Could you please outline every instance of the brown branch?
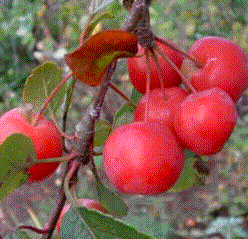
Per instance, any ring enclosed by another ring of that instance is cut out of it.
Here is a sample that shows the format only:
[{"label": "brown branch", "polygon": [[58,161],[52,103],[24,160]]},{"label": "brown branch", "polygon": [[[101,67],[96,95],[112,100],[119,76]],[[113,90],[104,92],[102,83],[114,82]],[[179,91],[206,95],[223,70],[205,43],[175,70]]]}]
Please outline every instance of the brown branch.
[{"label": "brown branch", "polygon": [[[66,199],[65,192],[64,194],[63,184],[62,184],[59,190],[58,195],[56,199],[54,207],[50,215],[51,215],[47,223],[46,224],[46,228],[50,229],[48,230],[50,231],[46,234],[43,234],[42,238],[40,239],[50,239],[52,236],[58,220],[65,203]],[[68,163],[65,163],[64,169],[65,169],[64,175],[63,176],[63,180],[69,170],[69,166]]]},{"label": "brown branch", "polygon": [[[103,80],[100,86],[97,90],[95,94],[93,103],[88,108],[85,116],[82,121],[77,124],[76,128],[76,132],[77,138],[73,141],[73,149],[76,153],[80,155],[77,159],[81,164],[85,164],[89,162],[89,152],[91,145],[92,140],[94,136],[94,129],[95,123],[99,118],[101,110],[108,87],[112,76],[115,70],[117,61],[115,60],[109,67],[104,75]],[[135,0],[122,28],[122,30],[130,32],[136,28],[141,16],[141,14],[147,11],[149,5],[151,1],[149,0]],[[49,228],[49,232],[47,235],[43,235],[42,239],[49,239],[51,238],[60,214],[66,199],[64,192],[63,187],[62,187],[57,198],[54,209],[52,212],[46,227]],[[68,167],[67,170],[68,173]]]}]

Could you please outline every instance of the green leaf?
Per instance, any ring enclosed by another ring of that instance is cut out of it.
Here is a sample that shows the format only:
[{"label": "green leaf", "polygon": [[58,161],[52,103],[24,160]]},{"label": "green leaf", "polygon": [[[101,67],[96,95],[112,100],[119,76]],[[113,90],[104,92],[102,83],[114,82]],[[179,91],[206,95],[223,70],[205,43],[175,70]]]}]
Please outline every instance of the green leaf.
[{"label": "green leaf", "polygon": [[105,208],[106,208],[108,212],[109,212],[116,217],[123,217],[127,215],[128,213],[129,208],[128,207],[123,200],[119,197],[113,192],[103,185],[103,184],[100,179],[96,175],[97,184],[98,198],[101,205]]},{"label": "green leaf", "polygon": [[91,13],[95,13],[97,12],[108,5],[114,1],[115,0],[92,0],[92,1],[89,7],[89,12]]},{"label": "green leaf", "polygon": [[114,118],[113,125],[112,124],[112,129],[114,129],[121,125],[123,125],[129,123],[133,121],[133,117],[135,109],[131,105],[127,104],[126,103],[123,107],[118,110]]},{"label": "green leaf", "polygon": [[3,238],[6,239],[31,239],[26,232],[24,232],[19,230],[17,231],[13,234],[13,233],[9,234]]},{"label": "green leaf", "polygon": [[[93,232],[97,239],[132,239],[136,238],[143,239],[151,239],[153,238],[138,231],[134,228],[124,223],[119,220],[105,214],[99,212],[95,210],[90,210],[84,207],[79,207],[81,208],[76,208],[84,220]],[[62,239],[68,239],[66,238],[75,239],[91,239],[84,225],[80,220],[78,216],[72,208],[70,208],[63,218],[61,228],[61,235]]]},{"label": "green leaf", "polygon": [[103,156],[101,155],[99,156],[95,156],[94,159],[95,165],[97,168],[101,168],[103,164]]},{"label": "green leaf", "polygon": [[198,174],[196,169],[193,168],[196,158],[190,157],[192,158],[187,158],[185,161],[184,168],[179,178],[176,183],[168,192],[179,192],[187,189],[190,188],[196,183]]},{"label": "green leaf", "polygon": [[26,175],[21,172],[17,172],[14,170],[12,171],[11,171],[6,179],[4,180],[0,186],[0,201],[1,201],[10,193],[14,190],[16,189],[26,182],[28,178],[28,175]]},{"label": "green leaf", "polygon": [[184,152],[184,158],[187,159],[195,156],[196,154],[193,152],[186,148]]},{"label": "green leaf", "polygon": [[[46,62],[34,69],[32,73],[27,79],[25,83],[23,94],[23,100],[27,103],[31,103],[34,107],[34,109],[39,110],[47,99],[46,90],[49,97],[55,87],[62,81],[63,77],[63,70],[59,68],[56,63],[50,62]],[[55,113],[59,109],[62,103],[64,96],[66,92],[66,85],[64,84],[58,91],[54,96],[50,103],[51,108]],[[48,109],[46,109],[45,114],[48,114]]]},{"label": "green leaf", "polygon": [[6,139],[0,146],[0,182],[1,182],[5,181],[11,171],[14,170],[19,171],[23,165],[24,165],[28,158],[28,157],[32,158],[36,157],[31,139],[28,137],[22,134],[18,133],[19,134],[13,134],[6,138]]},{"label": "green leaf", "polygon": [[131,94],[131,99],[133,103],[137,104],[138,103],[142,96],[142,94],[138,92],[135,88],[133,88]]},{"label": "green leaf", "polygon": [[35,154],[32,142],[30,138],[22,134],[13,134],[7,138],[0,146],[0,201],[12,191],[22,185],[29,177],[20,171],[25,165],[25,162],[29,159],[35,158]]},{"label": "green leaf", "polygon": [[111,130],[111,127],[108,122],[101,119],[96,123],[95,130],[94,147],[98,147],[103,146]]},{"label": "green leaf", "polygon": [[176,238],[174,237],[173,237],[170,223],[168,219],[161,219],[155,218],[155,216],[151,214],[147,213],[141,213],[138,215],[131,215],[126,218],[121,219],[124,221],[135,228],[139,231],[141,231],[146,234],[156,238],[164,238],[168,239],[171,238]]}]

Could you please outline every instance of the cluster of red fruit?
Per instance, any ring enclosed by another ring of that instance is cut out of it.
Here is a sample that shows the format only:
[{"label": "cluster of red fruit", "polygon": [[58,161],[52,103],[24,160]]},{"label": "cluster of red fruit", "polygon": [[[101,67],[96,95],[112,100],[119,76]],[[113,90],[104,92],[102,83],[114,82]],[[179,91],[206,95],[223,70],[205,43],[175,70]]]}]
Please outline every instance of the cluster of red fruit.
[{"label": "cluster of red fruit", "polygon": [[[193,87],[194,91],[189,92],[180,87],[181,79],[177,72],[165,59],[162,55],[158,55],[158,59],[165,89],[161,89],[159,74],[154,59],[150,59],[151,93],[146,92],[147,76],[147,68],[145,56],[137,58],[131,58],[127,60],[128,69],[131,82],[138,91],[144,94],[137,106],[134,116],[134,122],[119,127],[112,132],[105,143],[103,154],[103,161],[106,174],[117,190],[127,194],[156,195],[164,192],[174,185],[181,173],[184,165],[184,149],[187,148],[199,155],[212,155],[220,151],[230,135],[236,123],[237,115],[235,104],[239,99],[246,88],[248,83],[247,56],[238,45],[226,39],[215,37],[205,37],[195,42],[187,54],[202,64],[200,68],[184,57],[177,51],[159,41],[155,43],[186,76]],[[139,52],[144,50],[139,46]],[[149,105],[147,113],[147,100]],[[161,40],[168,42],[165,38]]]}]

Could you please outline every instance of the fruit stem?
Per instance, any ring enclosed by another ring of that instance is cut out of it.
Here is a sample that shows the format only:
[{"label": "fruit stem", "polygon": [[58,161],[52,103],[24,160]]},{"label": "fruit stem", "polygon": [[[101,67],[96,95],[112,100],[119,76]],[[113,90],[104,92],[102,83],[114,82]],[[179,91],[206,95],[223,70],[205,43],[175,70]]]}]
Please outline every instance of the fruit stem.
[{"label": "fruit stem", "polygon": [[[69,108],[71,104],[73,94],[75,86],[76,81],[76,77],[74,76],[73,75],[72,79],[70,86],[67,92],[66,97],[64,109],[62,120],[63,124],[62,131],[64,132],[66,131],[67,115],[68,117]],[[68,153],[66,147],[62,147],[64,148],[66,153]],[[65,140],[63,140],[63,145],[65,145]]]},{"label": "fruit stem", "polygon": [[[39,164],[47,163],[60,162],[66,162],[72,160],[74,158],[80,156],[77,153],[73,152],[65,156],[58,158],[48,158],[40,160],[34,159],[36,160],[31,161],[29,165],[28,163],[28,168],[34,165]],[[27,164],[25,164],[25,167],[27,167]]]},{"label": "fruit stem", "polygon": [[20,230],[29,230],[33,231],[38,234],[45,234],[49,232],[49,229],[47,228],[40,229],[32,226],[26,225],[20,225],[22,226],[18,226],[15,231]]},{"label": "fruit stem", "polygon": [[42,113],[46,107],[50,102],[54,96],[57,92],[73,74],[74,73],[70,73],[66,75],[58,85],[54,89],[50,95],[46,100],[41,109],[40,109],[35,117],[34,122],[33,120],[32,126],[35,126],[40,119]]},{"label": "fruit stem", "polygon": [[165,45],[166,45],[172,49],[180,53],[187,58],[193,62],[196,66],[196,67],[201,68],[205,65],[204,64],[195,58],[189,55],[185,52],[179,49],[168,42],[167,42],[164,40],[158,37],[155,37],[155,40]]},{"label": "fruit stem", "polygon": [[161,68],[158,62],[158,59],[155,53],[154,52],[153,50],[152,53],[152,58],[154,59],[156,66],[159,76],[160,83],[161,85],[161,89],[163,93],[163,97],[164,101],[166,101],[165,90],[163,79],[161,72]]},{"label": "fruit stem", "polygon": [[171,65],[180,76],[182,79],[182,81],[189,91],[192,91],[193,93],[197,93],[196,89],[193,86],[180,70],[166,55],[160,48],[156,46],[156,43],[154,47],[158,52],[159,53],[160,53],[165,60]]},{"label": "fruit stem", "polygon": [[147,75],[146,92],[147,98],[145,110],[145,121],[149,120],[148,119],[149,107],[149,99],[150,89],[151,77],[151,73],[150,56],[150,52],[146,47],[145,53],[146,59],[147,71]]},{"label": "fruit stem", "polygon": [[115,91],[117,93],[123,98],[132,106],[133,106],[134,109],[136,109],[136,105],[132,102],[132,100],[128,98],[125,94],[114,85],[110,82],[109,85],[109,87]]}]

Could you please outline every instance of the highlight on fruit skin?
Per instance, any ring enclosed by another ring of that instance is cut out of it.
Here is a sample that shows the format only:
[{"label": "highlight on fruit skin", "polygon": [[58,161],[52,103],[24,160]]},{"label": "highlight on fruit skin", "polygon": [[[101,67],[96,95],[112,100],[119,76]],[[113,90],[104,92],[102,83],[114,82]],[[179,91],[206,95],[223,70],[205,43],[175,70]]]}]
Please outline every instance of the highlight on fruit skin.
[{"label": "highlight on fruit skin", "polygon": [[134,122],[120,126],[113,131],[109,136],[104,146],[103,153],[103,165],[107,176],[110,181],[117,190],[122,193],[134,195],[134,194],[145,195],[157,195],[163,193],[175,184],[181,173],[184,165],[184,149],[176,139],[173,133],[166,125],[162,123],[142,121],[143,122]]}]

